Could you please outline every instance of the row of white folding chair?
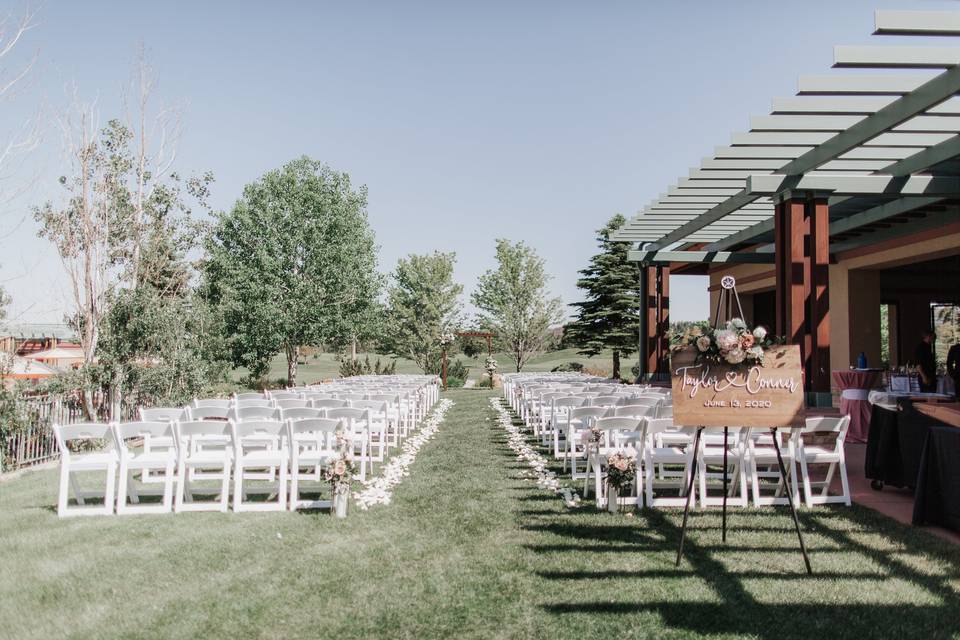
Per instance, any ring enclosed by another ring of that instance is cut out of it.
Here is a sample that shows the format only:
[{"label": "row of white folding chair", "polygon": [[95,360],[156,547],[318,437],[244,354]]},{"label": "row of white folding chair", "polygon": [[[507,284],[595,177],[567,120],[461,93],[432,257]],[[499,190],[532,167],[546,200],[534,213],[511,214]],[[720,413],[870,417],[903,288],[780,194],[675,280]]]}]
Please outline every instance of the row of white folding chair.
[{"label": "row of white folding chair", "polygon": [[[336,454],[335,433],[343,428],[345,420],[337,418],[306,418],[301,420],[247,422],[199,421],[104,423],[88,423],[62,426],[54,424],[54,433],[62,452],[58,509],[59,516],[110,514],[116,506],[116,513],[153,513],[170,511],[227,510],[232,470],[235,511],[287,509],[287,481],[291,482],[289,509],[311,506],[329,506],[328,502],[304,501],[299,496],[299,480],[306,479],[320,481],[320,466]],[[260,485],[256,491],[278,495],[276,502],[248,502],[244,481],[252,478],[246,469],[277,467],[280,473],[265,487]],[[156,492],[138,489],[132,484],[134,472],[147,470],[162,471],[163,485],[161,503],[140,505],[140,497]],[[162,452],[137,451],[129,446],[129,440],[143,438],[145,434],[171,439],[175,446]],[[75,476],[78,471],[104,471],[106,475],[104,493],[81,490]],[[73,454],[69,443],[82,440],[107,440],[107,448],[93,453]],[[196,491],[190,484],[195,478],[191,471],[217,469],[204,478],[219,480],[220,486],[215,491],[208,487]],[[219,495],[215,502],[193,502],[194,493]],[[91,507],[84,504],[86,499],[101,495],[105,501],[102,506]],[[79,507],[69,507],[69,490],[71,486]],[[272,439],[274,447],[262,447],[264,438]],[[316,470],[309,474],[302,473],[304,465]]]},{"label": "row of white folding chair", "polygon": [[[727,465],[731,467],[728,506],[748,506],[748,489],[754,505],[786,504],[788,500],[784,493],[790,491],[795,505],[800,505],[799,486],[802,482],[805,502],[809,507],[826,503],[851,504],[843,445],[850,417],[839,418],[825,417],[808,418],[803,429],[778,430],[780,457],[788,474],[784,482],[771,435],[766,429],[739,428],[730,430],[727,440]],[[680,506],[686,501],[682,491],[687,485],[692,467],[692,444],[696,428],[674,426],[672,419],[646,417],[644,421],[643,451],[638,453],[637,500],[645,487],[647,506]],[[720,505],[724,495],[711,495],[708,490],[710,480],[722,477],[724,442],[721,434],[718,441],[702,443],[697,460],[699,481],[693,501],[701,506]],[[825,480],[814,481],[809,471],[810,464],[828,464]],[[833,434],[831,444],[806,443],[803,434]],[[615,418],[596,416],[591,425],[622,430]],[[654,497],[653,492],[656,486],[680,490],[677,497]],[[840,474],[841,491],[840,495],[829,495],[829,487],[836,471]],[[773,495],[764,495],[760,482],[762,478],[775,479]],[[665,465],[681,466],[682,470],[663,473]],[[592,468],[586,473],[595,475],[598,488],[600,468]],[[590,408],[578,408],[573,411],[588,416]],[[592,464],[602,466],[605,455]],[[708,469],[721,466],[719,473]]]},{"label": "row of white folding chair", "polygon": [[[363,430],[355,434],[353,438],[360,466],[361,479],[365,479],[368,469],[372,474],[374,462],[383,462],[390,446],[389,415],[386,403],[371,400],[355,401],[336,399],[315,400],[312,407],[293,407],[286,409],[275,409],[267,407],[249,407],[232,410],[224,410],[218,407],[188,407],[182,410],[161,408],[140,408],[141,420],[230,420],[240,422],[256,420],[281,420],[326,417],[331,411],[348,408],[370,411],[370,418]],[[158,438],[148,434],[144,439],[144,450],[148,452],[169,449],[173,443],[169,438]],[[148,472],[145,476],[145,482],[156,482]],[[336,412],[345,416],[352,412]],[[275,469],[270,469],[267,474],[275,473]],[[262,479],[270,477],[266,474]]]},{"label": "row of white folding chair", "polygon": [[[550,421],[541,431],[544,435],[544,439],[551,438],[553,442],[553,452],[555,458],[565,458],[576,454],[575,443],[568,442],[572,436],[569,427],[569,414],[575,409],[581,407],[593,407],[598,406],[614,411],[609,415],[626,415],[622,413],[616,413],[616,407],[634,407],[632,415],[637,415],[658,417],[662,401],[656,398],[628,396],[611,400],[607,398],[594,398],[579,396],[551,397]],[[643,407],[649,408],[644,411]]]}]

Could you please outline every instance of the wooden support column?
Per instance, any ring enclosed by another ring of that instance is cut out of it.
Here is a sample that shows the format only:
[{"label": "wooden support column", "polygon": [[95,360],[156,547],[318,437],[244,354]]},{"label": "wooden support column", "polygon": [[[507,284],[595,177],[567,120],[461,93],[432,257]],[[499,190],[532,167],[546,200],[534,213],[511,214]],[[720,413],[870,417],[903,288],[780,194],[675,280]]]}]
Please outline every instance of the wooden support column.
[{"label": "wooden support column", "polygon": [[810,251],[811,273],[809,307],[810,333],[812,340],[810,371],[810,390],[818,392],[830,392],[831,382],[830,359],[829,279],[829,210],[826,198],[817,197],[810,200],[807,205],[810,231]]},{"label": "wooden support column", "polygon": [[828,284],[829,262],[829,218],[827,201],[823,197],[787,199],[777,204],[775,211],[775,242],[777,334],[786,338],[788,343],[800,345],[801,360],[805,373],[805,385],[808,392],[830,392],[829,347],[829,299]]},{"label": "wooden support column", "polygon": [[654,265],[646,268],[645,304],[646,312],[646,347],[645,351],[646,361],[646,372],[653,378],[669,378],[669,278],[670,268],[666,265]]}]

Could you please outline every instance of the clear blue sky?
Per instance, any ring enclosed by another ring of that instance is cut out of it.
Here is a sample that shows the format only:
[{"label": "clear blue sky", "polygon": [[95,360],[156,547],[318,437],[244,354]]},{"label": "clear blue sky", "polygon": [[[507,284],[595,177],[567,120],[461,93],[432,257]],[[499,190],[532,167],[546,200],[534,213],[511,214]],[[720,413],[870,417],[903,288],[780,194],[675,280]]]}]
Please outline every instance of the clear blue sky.
[{"label": "clear blue sky", "polygon": [[[439,249],[458,253],[457,276],[469,294],[478,275],[491,266],[495,237],[527,240],[546,260],[554,291],[567,302],[577,301],[576,274],[595,250],[594,231],[617,211],[630,216],[737,131],[746,130],[749,116],[768,113],[771,97],[793,95],[798,74],[828,72],[833,45],[869,42],[874,8],[960,8],[955,2],[820,1],[750,2],[403,2],[49,2],[39,9],[39,26],[25,38],[19,61],[36,52],[38,61],[21,93],[1,107],[0,135],[27,114],[65,104],[63,85],[75,81],[84,97],[98,99],[103,122],[119,113],[120,86],[130,77],[138,44],[143,42],[159,77],[158,98],[186,105],[185,130],[179,149],[179,170],[215,172],[214,207],[229,208],[245,183],[303,153],[322,160],[369,187],[371,223],[381,246],[380,270],[390,271],[400,255]],[[42,143],[16,174],[0,183],[7,193],[18,180],[34,178],[22,196],[0,203],[0,281],[14,298],[13,316],[20,321],[58,321],[67,303],[56,254],[37,233],[27,207],[58,195],[59,140],[49,122]],[[707,317],[706,278],[673,277],[671,314],[679,320]],[[8,10],[18,10],[20,3],[0,2]]]}]

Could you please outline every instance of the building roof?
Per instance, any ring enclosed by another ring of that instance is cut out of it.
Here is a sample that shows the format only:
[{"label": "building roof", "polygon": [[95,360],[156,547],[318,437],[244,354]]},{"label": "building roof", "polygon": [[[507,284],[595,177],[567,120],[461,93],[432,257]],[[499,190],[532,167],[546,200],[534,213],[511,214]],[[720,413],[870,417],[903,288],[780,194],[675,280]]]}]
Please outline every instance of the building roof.
[{"label": "building roof", "polygon": [[[831,251],[839,251],[879,241],[898,233],[913,233],[960,220],[960,79],[960,46],[926,46],[931,39],[923,38],[923,46],[836,46],[834,69],[880,69],[882,73],[855,71],[800,77],[797,96],[774,99],[771,114],[751,119],[749,132],[733,134],[730,146],[720,147],[614,233],[614,239],[641,243],[647,251],[633,252],[631,259],[656,261],[761,262],[773,248],[761,246],[752,258],[736,249],[773,242],[774,203],[795,193],[814,193],[829,199]],[[874,36],[923,36],[960,37],[960,12],[876,11]],[[701,255],[686,255],[688,249],[697,249]]]},{"label": "building roof", "polygon": [[60,323],[18,323],[16,324],[4,325],[0,326],[0,337],[8,336],[24,339],[57,338],[59,340],[71,340],[76,339],[76,333],[69,325]]},{"label": "building roof", "polygon": [[26,354],[22,357],[33,360],[51,360],[70,359],[83,358],[83,354],[82,349],[78,346],[58,346],[53,348]]},{"label": "building roof", "polygon": [[39,378],[55,376],[61,373],[59,369],[51,365],[45,363],[14,355],[4,354],[0,356],[3,360],[0,364],[0,377],[25,379],[34,378]]}]

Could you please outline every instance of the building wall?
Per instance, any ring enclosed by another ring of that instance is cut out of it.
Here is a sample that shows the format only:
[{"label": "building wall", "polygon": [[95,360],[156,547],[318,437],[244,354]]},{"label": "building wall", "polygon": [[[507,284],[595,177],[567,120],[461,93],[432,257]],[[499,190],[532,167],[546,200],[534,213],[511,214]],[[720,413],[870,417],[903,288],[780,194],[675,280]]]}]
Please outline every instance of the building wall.
[{"label": "building wall", "polygon": [[[832,369],[845,369],[855,362],[860,352],[864,352],[871,366],[880,366],[880,307],[881,301],[880,269],[960,254],[960,230],[956,224],[942,229],[846,252],[835,256],[837,262],[829,266],[829,290],[831,347],[830,363]],[[750,265],[717,266],[710,271],[710,314],[713,322],[722,276],[729,274],[737,278],[737,287],[743,301],[753,293],[775,287],[775,273],[772,265]],[[900,304],[900,324],[901,352],[905,360],[909,360],[918,339],[917,335],[929,322],[929,294],[904,295]],[[720,310],[720,320],[730,318],[725,308]],[[744,303],[744,312],[749,318],[748,303]]]}]

